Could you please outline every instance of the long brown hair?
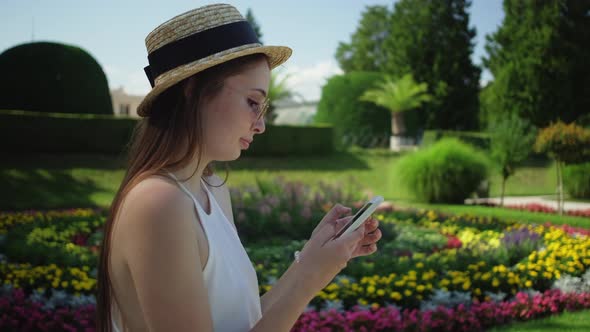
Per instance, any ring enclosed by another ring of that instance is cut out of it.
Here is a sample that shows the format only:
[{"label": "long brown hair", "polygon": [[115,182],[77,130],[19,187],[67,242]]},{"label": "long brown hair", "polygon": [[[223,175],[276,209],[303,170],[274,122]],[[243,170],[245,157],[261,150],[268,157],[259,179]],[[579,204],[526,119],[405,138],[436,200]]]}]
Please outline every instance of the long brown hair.
[{"label": "long brown hair", "polygon": [[[208,69],[180,82],[163,92],[154,102],[149,116],[140,120],[135,128],[129,145],[126,173],[110,207],[110,211],[104,226],[104,236],[101,243],[98,271],[98,283],[96,312],[97,332],[111,332],[111,305],[112,287],[109,270],[109,263],[111,236],[114,220],[124,197],[136,185],[144,179],[155,174],[162,174],[164,169],[174,170],[188,166],[198,153],[197,165],[189,179],[194,176],[201,161],[203,136],[202,115],[197,108],[200,103],[215,96],[222,87],[226,78],[238,74],[258,61],[268,60],[264,54],[254,54],[233,59]],[[213,165],[209,164],[204,171],[205,177],[213,174]],[[226,176],[222,186],[227,180],[228,172],[226,163]]]}]

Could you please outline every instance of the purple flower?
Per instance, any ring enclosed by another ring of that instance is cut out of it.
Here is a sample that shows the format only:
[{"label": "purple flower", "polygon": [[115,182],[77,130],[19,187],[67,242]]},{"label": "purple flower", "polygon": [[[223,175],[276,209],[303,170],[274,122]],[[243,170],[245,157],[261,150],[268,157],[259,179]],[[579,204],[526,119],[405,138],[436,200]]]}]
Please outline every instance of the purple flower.
[{"label": "purple flower", "polygon": [[282,212],[279,218],[280,222],[286,224],[291,223],[292,219],[288,212]]},{"label": "purple flower", "polygon": [[509,232],[504,233],[504,237],[502,239],[502,243],[506,246],[513,246],[520,245],[524,243],[535,243],[540,239],[540,235],[534,232],[531,232],[528,228],[522,227],[522,228],[509,231]]}]

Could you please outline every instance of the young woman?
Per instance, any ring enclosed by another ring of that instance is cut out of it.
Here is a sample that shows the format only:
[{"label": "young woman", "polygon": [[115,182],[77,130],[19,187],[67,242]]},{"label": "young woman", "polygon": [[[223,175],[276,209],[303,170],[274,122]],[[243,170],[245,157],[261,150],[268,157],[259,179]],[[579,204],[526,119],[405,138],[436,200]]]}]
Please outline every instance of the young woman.
[{"label": "young woman", "polygon": [[374,253],[381,234],[376,220],[372,219],[353,233],[335,239],[331,239],[350,217],[350,209],[338,204],[320,221],[297,258],[269,292],[260,298],[256,273],[239,238],[233,219],[230,195],[225,183],[213,171],[212,162],[235,160],[265,128],[264,115],[268,102],[267,97],[271,70],[290,58],[291,48],[279,46],[262,46],[251,27],[233,6],[218,4],[195,9],[175,17],[156,28],[146,37],[149,65],[145,70],[153,88],[139,106],[138,113],[142,117],[132,139],[127,172],[112,204],[101,249],[98,284],[97,319],[99,331],[289,331],[310,301],[345,267],[350,259]]}]

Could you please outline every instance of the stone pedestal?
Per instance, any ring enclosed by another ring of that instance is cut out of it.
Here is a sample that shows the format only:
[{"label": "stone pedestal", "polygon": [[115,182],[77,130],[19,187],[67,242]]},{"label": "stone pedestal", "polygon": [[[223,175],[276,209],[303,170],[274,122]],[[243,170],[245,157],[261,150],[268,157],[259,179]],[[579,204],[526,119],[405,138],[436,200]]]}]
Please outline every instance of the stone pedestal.
[{"label": "stone pedestal", "polygon": [[390,136],[390,150],[398,152],[400,151],[411,150],[415,150],[419,147],[416,145],[416,141],[413,137],[399,136]]}]

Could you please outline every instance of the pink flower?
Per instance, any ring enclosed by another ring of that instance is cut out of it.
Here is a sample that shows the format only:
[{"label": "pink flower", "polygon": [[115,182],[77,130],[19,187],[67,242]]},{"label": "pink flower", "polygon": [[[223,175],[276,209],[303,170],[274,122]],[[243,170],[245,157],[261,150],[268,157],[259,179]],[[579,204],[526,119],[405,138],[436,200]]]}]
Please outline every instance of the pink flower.
[{"label": "pink flower", "polygon": [[271,214],[272,210],[270,206],[266,204],[261,204],[258,208],[258,212],[263,216],[267,216]]},{"label": "pink flower", "polygon": [[301,217],[302,217],[307,220],[309,220],[312,216],[312,212],[310,207],[306,205],[307,206],[304,206],[300,213]]}]

